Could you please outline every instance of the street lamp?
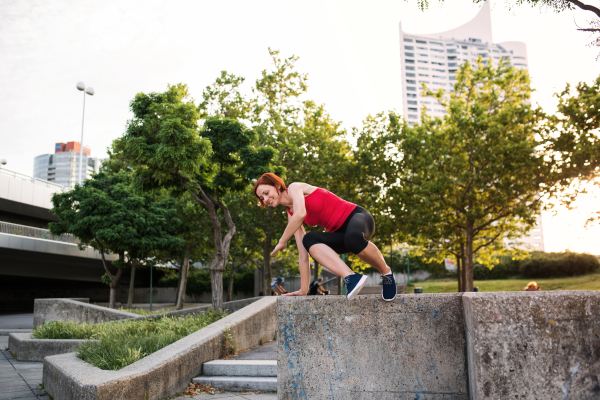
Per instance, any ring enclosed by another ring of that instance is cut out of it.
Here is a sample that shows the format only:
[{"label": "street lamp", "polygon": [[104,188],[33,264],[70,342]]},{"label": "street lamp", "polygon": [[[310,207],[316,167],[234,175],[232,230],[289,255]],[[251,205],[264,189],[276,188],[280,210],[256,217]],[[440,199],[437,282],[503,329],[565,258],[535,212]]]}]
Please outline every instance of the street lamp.
[{"label": "street lamp", "polygon": [[403,248],[402,251],[407,253],[407,285],[410,285],[410,270],[409,253],[410,248]]},{"label": "street lamp", "polygon": [[[83,153],[83,140],[84,126],[85,104],[85,94],[92,96],[96,93],[92,87],[86,87],[84,82],[78,82],[76,86],[79,91],[83,91],[83,107],[82,126],[82,130],[80,148],[79,172],[79,183],[82,184],[83,182],[81,177],[83,166],[82,167]],[[86,167],[87,170],[87,164]]]}]

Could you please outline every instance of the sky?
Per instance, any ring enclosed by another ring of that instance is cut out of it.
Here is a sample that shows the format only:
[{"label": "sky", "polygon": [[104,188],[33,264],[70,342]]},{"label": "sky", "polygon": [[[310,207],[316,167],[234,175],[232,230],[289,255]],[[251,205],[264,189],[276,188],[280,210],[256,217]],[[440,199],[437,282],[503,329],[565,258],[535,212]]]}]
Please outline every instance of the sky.
[{"label": "sky", "polygon": [[[88,1],[2,0],[0,6],[0,157],[7,160],[6,169],[32,175],[34,156],[52,152],[56,142],[81,141],[83,95],[75,86],[80,80],[95,89],[96,94],[86,99],[84,144],[92,148],[92,156],[106,157],[106,150],[114,139],[122,135],[129,114],[128,103],[139,92],[165,91],[168,84],[186,83],[195,99],[200,99],[203,90],[224,70],[245,77],[248,90],[263,70],[270,67],[268,48],[281,50],[281,56],[299,55],[298,70],[309,75],[308,97],[325,105],[330,114],[346,128],[358,127],[366,116],[386,110],[402,110],[399,29],[400,20],[406,33],[431,33],[452,29],[472,19],[481,7],[469,0],[430,1],[430,10],[419,12],[416,0],[318,0],[288,1],[116,0]],[[523,41],[528,45],[529,66],[534,90],[533,101],[549,112],[555,111],[556,101],[552,94],[563,89],[567,82],[591,81],[597,77],[600,64],[596,59],[600,49],[586,46],[590,40],[587,34],[576,31],[576,23],[583,27],[590,17],[583,11],[571,11],[558,14],[525,6],[508,9],[509,2],[497,0],[492,3],[492,29],[494,42]],[[582,228],[587,215],[598,208],[596,199],[590,195],[579,199],[576,211],[560,210],[555,214],[543,213],[546,251],[574,250],[600,254],[600,227]]]}]

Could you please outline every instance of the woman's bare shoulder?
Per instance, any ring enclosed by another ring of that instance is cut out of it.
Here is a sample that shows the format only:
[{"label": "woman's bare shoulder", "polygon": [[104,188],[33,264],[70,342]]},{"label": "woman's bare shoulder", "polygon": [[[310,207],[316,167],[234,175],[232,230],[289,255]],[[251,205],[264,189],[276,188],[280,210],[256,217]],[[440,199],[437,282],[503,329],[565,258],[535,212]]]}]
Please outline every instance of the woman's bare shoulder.
[{"label": "woman's bare shoulder", "polygon": [[306,196],[307,196],[314,192],[318,187],[306,183],[300,182],[292,182],[288,187],[288,189],[299,190],[301,190],[305,197]]}]

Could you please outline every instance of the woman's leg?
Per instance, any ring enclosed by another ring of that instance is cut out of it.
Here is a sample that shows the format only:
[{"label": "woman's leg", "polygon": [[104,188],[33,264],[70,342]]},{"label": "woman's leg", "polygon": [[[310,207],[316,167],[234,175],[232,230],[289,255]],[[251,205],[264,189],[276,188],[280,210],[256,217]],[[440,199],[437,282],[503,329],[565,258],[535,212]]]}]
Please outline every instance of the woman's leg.
[{"label": "woman's leg", "polygon": [[336,252],[326,244],[320,243],[311,246],[309,253],[315,260],[337,275],[343,278],[354,273],[344,262]]},{"label": "woman's leg", "polygon": [[367,247],[363,251],[356,255],[363,261],[367,263],[375,268],[383,275],[390,273],[391,271],[390,267],[386,263],[381,253],[377,247],[372,242],[368,242]]}]

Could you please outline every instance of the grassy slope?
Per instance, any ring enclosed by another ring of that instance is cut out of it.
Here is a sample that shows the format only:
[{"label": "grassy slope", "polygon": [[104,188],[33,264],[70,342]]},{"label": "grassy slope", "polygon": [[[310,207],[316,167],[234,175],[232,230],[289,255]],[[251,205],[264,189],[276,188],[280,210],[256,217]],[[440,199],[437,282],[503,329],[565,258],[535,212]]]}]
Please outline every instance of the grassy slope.
[{"label": "grassy slope", "polygon": [[[600,271],[593,274],[575,277],[556,278],[546,279],[515,279],[475,281],[474,284],[481,291],[495,292],[498,291],[522,291],[529,281],[533,281],[537,282],[541,290],[600,290]],[[448,293],[457,292],[458,286],[456,280],[452,279],[439,279],[437,280],[430,280],[423,282],[418,282],[410,287],[407,293],[413,293],[413,286],[422,287],[424,293]]]}]

